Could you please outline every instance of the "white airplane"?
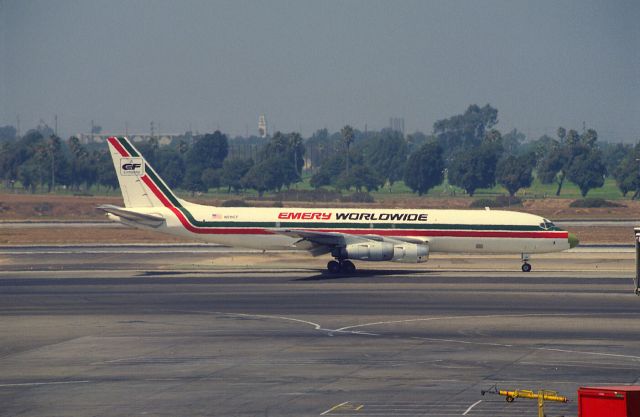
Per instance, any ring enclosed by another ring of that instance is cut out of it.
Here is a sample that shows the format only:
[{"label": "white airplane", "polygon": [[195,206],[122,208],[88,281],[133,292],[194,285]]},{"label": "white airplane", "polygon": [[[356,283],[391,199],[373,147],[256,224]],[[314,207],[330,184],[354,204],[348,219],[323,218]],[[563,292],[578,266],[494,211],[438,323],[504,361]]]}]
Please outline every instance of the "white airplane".
[{"label": "white airplane", "polygon": [[126,207],[103,205],[99,207],[112,219],[127,225],[229,246],[268,250],[287,249],[299,249],[308,251],[314,256],[329,254],[334,258],[326,265],[330,273],[353,273],[356,267],[350,260],[416,263],[426,262],[430,252],[521,254],[523,272],[531,271],[530,254],[562,251],[577,246],[578,240],[574,235],[560,229],[548,220],[536,215],[518,212],[491,210],[434,210],[287,208],[232,208],[205,206],[188,202],[177,197],[126,137],[109,137],[108,142]]}]

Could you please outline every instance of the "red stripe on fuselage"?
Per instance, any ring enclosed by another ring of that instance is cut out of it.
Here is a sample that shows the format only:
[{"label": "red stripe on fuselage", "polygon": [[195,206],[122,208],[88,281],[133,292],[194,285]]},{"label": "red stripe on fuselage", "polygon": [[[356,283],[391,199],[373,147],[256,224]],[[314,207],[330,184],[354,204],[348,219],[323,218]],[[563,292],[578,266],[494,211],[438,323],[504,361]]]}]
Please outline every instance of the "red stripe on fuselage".
[{"label": "red stripe on fuselage", "polygon": [[[447,231],[439,230],[387,230],[364,228],[362,229],[292,229],[295,230],[304,230],[324,232],[336,232],[355,235],[368,235],[375,231],[375,234],[392,237],[396,236],[400,237],[405,236],[430,237],[473,237],[496,238],[568,238],[568,232],[562,231],[519,232],[497,231],[473,231],[451,230]],[[263,228],[202,228],[194,226],[187,220],[183,213],[172,204],[162,193],[149,177],[144,175],[142,179],[164,206],[170,209],[177,217],[185,228],[193,233],[204,234],[255,234],[262,235],[275,233]]]},{"label": "red stripe on fuselage", "polygon": [[535,232],[501,231],[486,231],[452,230],[417,230],[397,229],[393,230],[375,229],[366,229],[292,229],[295,230],[306,230],[313,231],[365,235],[372,234],[372,230],[374,230],[376,235],[392,236],[441,237],[473,237],[496,238],[568,238],[568,232],[564,231],[560,232],[546,231]]},{"label": "red stripe on fuselage", "polygon": [[116,137],[109,137],[108,140],[111,145],[119,152],[121,156],[125,157],[129,157],[130,155],[129,154],[119,142]]},{"label": "red stripe on fuselage", "polygon": [[261,228],[229,228],[203,229],[191,225],[182,212],[173,205],[162,193],[148,176],[144,174],[141,178],[145,184],[149,187],[157,198],[161,201],[163,205],[171,210],[177,217],[185,228],[193,233],[206,234],[272,234],[274,233]]}]

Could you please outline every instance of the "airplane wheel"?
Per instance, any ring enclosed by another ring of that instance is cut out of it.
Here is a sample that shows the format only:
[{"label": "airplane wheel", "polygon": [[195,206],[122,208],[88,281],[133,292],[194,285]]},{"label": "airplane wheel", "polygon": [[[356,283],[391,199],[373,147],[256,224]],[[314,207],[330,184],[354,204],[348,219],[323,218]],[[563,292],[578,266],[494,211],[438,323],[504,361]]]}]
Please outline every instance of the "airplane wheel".
[{"label": "airplane wheel", "polygon": [[340,272],[341,268],[340,264],[336,261],[330,261],[329,263],[328,261],[327,267],[328,271],[333,274],[336,274]]},{"label": "airplane wheel", "polygon": [[346,260],[342,262],[342,268],[343,272],[348,273],[346,274],[351,274],[355,273],[356,269],[355,265],[350,261],[348,260]]},{"label": "airplane wheel", "polygon": [[522,267],[522,271],[525,272],[530,272],[532,268],[532,266],[528,263],[523,263]]}]

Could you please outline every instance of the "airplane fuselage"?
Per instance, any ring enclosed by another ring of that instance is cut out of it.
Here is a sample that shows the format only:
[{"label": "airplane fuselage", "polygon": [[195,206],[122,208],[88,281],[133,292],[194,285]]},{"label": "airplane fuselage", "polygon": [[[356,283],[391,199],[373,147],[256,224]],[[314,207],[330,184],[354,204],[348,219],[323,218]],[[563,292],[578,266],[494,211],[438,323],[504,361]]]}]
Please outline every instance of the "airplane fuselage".
[{"label": "airplane fuselage", "polygon": [[273,232],[282,228],[361,235],[410,238],[428,243],[430,252],[495,253],[537,253],[554,252],[569,249],[568,232],[559,229],[540,216],[518,212],[494,210],[446,210],[416,209],[410,210],[376,209],[272,208],[236,208],[203,206],[179,200],[174,204],[159,208],[138,209],[137,211],[164,217],[165,224],[154,230],[203,241],[238,247],[265,249],[292,249],[298,239]]},{"label": "airplane fuselage", "polygon": [[338,208],[238,208],[205,206],[188,202],[177,197],[160,177],[126,138],[110,137],[108,142],[122,193],[125,207],[105,205],[100,207],[116,220],[135,227],[147,228],[188,238],[230,246],[268,250],[283,249],[295,249],[308,250],[312,255],[330,254],[337,261],[330,261],[327,266],[330,272],[355,272],[355,266],[350,260],[416,263],[426,262],[430,252],[486,253],[522,254],[523,271],[528,272],[532,268],[527,262],[529,254],[562,251],[576,245],[577,240],[542,217],[525,213],[495,210],[457,210]]}]

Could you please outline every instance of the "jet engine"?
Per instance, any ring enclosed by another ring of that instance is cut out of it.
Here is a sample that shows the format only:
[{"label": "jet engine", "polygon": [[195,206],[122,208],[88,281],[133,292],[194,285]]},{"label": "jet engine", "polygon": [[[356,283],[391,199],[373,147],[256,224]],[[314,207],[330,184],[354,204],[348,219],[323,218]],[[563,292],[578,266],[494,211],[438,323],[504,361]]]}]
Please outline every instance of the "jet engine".
[{"label": "jet engine", "polygon": [[394,256],[392,260],[393,262],[414,263],[418,263],[427,262],[429,254],[429,246],[426,244],[419,244],[405,243],[403,244],[398,244],[394,246]]},{"label": "jet engine", "polygon": [[360,243],[349,244],[344,247],[338,248],[340,255],[336,257],[359,260],[374,261],[389,261],[393,259],[394,253],[394,244],[387,242],[366,242]]},{"label": "jet engine", "polygon": [[333,256],[337,258],[343,258],[367,261],[386,261],[410,263],[417,263],[426,262],[428,258],[429,249],[427,244],[400,243],[382,242],[366,242],[364,243],[356,243],[347,245],[333,251]]}]

